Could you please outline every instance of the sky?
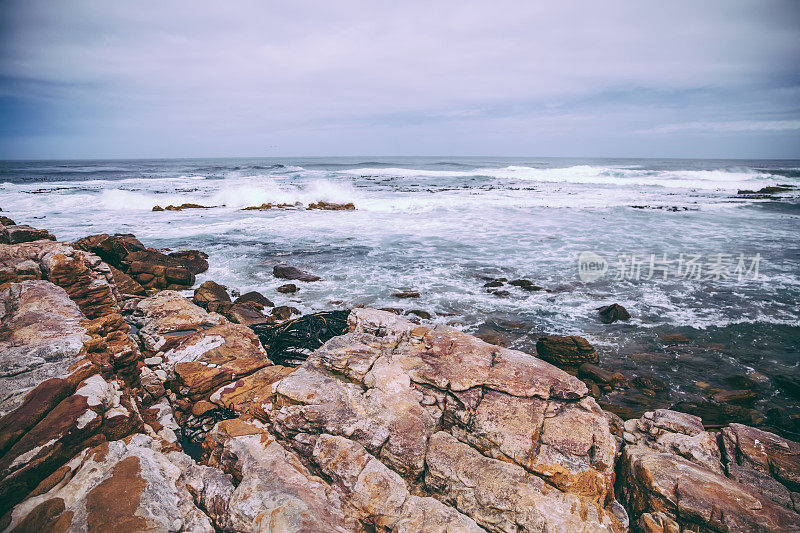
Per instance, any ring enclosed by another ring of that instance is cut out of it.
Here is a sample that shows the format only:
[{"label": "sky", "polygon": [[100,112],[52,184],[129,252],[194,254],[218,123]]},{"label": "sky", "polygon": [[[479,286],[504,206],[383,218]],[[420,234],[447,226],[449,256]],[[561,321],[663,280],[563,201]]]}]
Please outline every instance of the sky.
[{"label": "sky", "polygon": [[117,2],[106,0],[0,0],[0,159],[383,155],[747,158],[800,158],[800,0],[785,0],[491,1],[309,1],[305,0],[212,2],[199,0]]}]

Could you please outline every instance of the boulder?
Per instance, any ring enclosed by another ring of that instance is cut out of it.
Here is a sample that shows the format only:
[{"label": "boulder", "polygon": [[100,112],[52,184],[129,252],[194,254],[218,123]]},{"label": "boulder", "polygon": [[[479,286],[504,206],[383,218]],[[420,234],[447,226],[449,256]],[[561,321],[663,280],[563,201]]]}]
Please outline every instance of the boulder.
[{"label": "boulder", "polygon": [[195,280],[194,274],[183,265],[179,260],[152,249],[132,251],[125,257],[123,265],[128,265],[126,272],[133,277],[147,289],[175,289],[182,290],[191,287]]},{"label": "boulder", "polygon": [[146,296],[146,292],[143,286],[127,274],[112,266],[109,266],[116,286],[120,293],[129,295]]},{"label": "boulder", "polygon": [[230,308],[231,300],[226,287],[210,280],[203,283],[195,289],[192,300],[195,304],[213,312],[225,313]]},{"label": "boulder", "polygon": [[195,275],[202,273],[208,270],[209,264],[207,260],[209,256],[205,253],[197,250],[187,250],[168,253],[168,256],[178,261],[185,268]]},{"label": "boulder", "polygon": [[548,336],[539,338],[536,344],[537,355],[541,358],[559,367],[577,367],[584,363],[598,364],[599,357],[595,350],[585,338],[577,336]]},{"label": "boulder", "polygon": [[298,288],[295,284],[286,284],[279,286],[276,290],[281,293],[293,293],[297,292]]},{"label": "boulder", "polygon": [[739,532],[800,531],[800,516],[769,499],[755,490],[674,454],[657,451],[646,446],[628,445],[623,449],[618,485],[622,502],[626,505],[631,519],[642,531],[735,531]]},{"label": "boulder", "polygon": [[228,498],[225,512],[229,517],[229,531],[283,531],[334,532],[365,532],[357,510],[350,505],[340,492],[321,478],[311,473],[298,455],[275,440],[263,426],[235,419],[220,422],[209,435],[203,446],[209,453],[208,464],[219,468],[236,479],[236,486]]},{"label": "boulder", "polygon": [[717,473],[723,473],[720,450],[717,444],[716,435],[705,431],[701,419],[695,416],[665,409],[660,409],[646,413],[639,419],[632,419],[625,422],[624,427],[625,432],[623,436],[628,444],[643,445],[658,451],[676,454],[692,462]]},{"label": "boulder", "polygon": [[276,320],[283,321],[287,320],[293,316],[301,314],[299,310],[293,307],[289,306],[279,306],[275,307],[271,310],[271,314]]},{"label": "boulder", "polygon": [[89,337],[81,322],[84,318],[77,304],[71,300],[64,289],[46,281],[36,280],[12,284],[0,294],[1,308],[6,310],[0,320],[0,328],[4,334],[0,338],[0,352],[3,356],[0,360],[0,415],[4,415],[20,406],[26,394],[46,380],[53,378],[66,378],[74,367],[86,356],[82,344]]},{"label": "boulder", "polygon": [[7,226],[16,225],[16,221],[15,223],[11,218],[4,216],[0,216],[0,226]]},{"label": "boulder", "polygon": [[722,429],[722,443],[726,461],[727,474],[731,478],[757,490],[772,500],[786,507],[800,512],[800,501],[793,502],[792,493],[800,491],[800,443],[790,441],[775,434],[740,424],[732,424]]},{"label": "boulder", "polygon": [[43,383],[29,394],[18,409],[8,414],[0,421],[7,449],[0,459],[0,514],[19,502],[43,480],[55,472],[83,448],[101,443],[107,440],[116,440],[141,430],[142,424],[133,400],[121,383],[106,380],[97,374],[91,375],[74,385],[88,370],[78,369],[65,379],[54,378]]},{"label": "boulder", "polygon": [[94,253],[107,263],[117,268],[120,268],[127,255],[135,251],[146,250],[145,246],[132,234],[117,234],[113,235],[103,234],[98,234],[85,237],[76,241],[75,246],[79,249]]},{"label": "boulder", "polygon": [[43,275],[38,263],[30,259],[24,258],[8,258],[0,261],[0,290],[6,287],[13,282],[19,282],[27,280],[31,280],[42,279]]},{"label": "boulder", "polygon": [[249,414],[266,422],[265,409],[271,408],[273,396],[272,385],[290,374],[295,368],[276,365],[271,365],[260,369],[253,373],[223,386],[212,393],[209,398],[210,402],[218,406],[233,409],[238,415]]},{"label": "boulder", "polygon": [[262,307],[274,307],[274,303],[269,299],[267,297],[256,291],[250,291],[243,294],[237,298],[233,303],[238,304],[249,302],[255,303]]},{"label": "boulder", "polygon": [[616,303],[598,308],[598,313],[603,323],[610,324],[619,320],[624,321],[630,320],[631,316],[627,310],[622,306]]},{"label": "boulder", "polygon": [[227,318],[236,323],[248,326],[265,323],[271,323],[273,319],[264,315],[261,310],[264,306],[252,301],[240,302],[236,301],[228,310],[225,315]]},{"label": "boulder", "polygon": [[283,265],[275,265],[273,269],[273,275],[277,278],[307,282],[313,282],[321,280],[320,277],[310,274],[291,266]]},{"label": "boulder", "polygon": [[55,237],[46,230],[42,229],[38,229],[25,225],[0,225],[0,243],[7,244],[14,244],[31,242],[41,240],[47,240],[56,241]]},{"label": "boulder", "polygon": [[[125,439],[106,443],[83,451],[42,484],[36,494],[15,507],[4,525],[12,531],[141,531],[214,532],[214,524],[195,501],[192,491],[199,483],[187,484],[187,478],[201,479],[210,477],[188,457],[179,452],[162,452],[161,444],[150,437],[139,434]],[[231,480],[227,478],[227,489],[232,492]]]},{"label": "boulder", "polygon": [[[274,385],[274,407],[266,413],[276,432],[290,442],[322,434],[341,436],[360,444],[368,453],[409,481],[420,478],[435,460],[429,438],[442,429],[467,448],[500,464],[514,463],[521,476],[538,479],[539,486],[553,491],[552,497],[571,501],[567,494],[577,497],[602,524],[612,523],[607,506],[614,477],[613,467],[617,444],[611,434],[607,420],[581,381],[545,362],[524,353],[492,345],[448,327],[421,327],[393,314],[369,309],[354,309],[350,314],[350,333],[329,340],[292,373]],[[514,482],[505,485],[501,476],[497,488],[516,500],[526,490]],[[441,498],[440,489],[427,487],[431,496]],[[458,509],[488,527],[468,509]],[[541,522],[555,527],[562,518]]]}]

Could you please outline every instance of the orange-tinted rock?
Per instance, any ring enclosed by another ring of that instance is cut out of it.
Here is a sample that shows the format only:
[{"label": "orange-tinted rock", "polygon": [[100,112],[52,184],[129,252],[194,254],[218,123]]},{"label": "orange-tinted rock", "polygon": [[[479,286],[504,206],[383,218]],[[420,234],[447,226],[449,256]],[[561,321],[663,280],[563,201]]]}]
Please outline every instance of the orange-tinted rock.
[{"label": "orange-tinted rock", "polygon": [[[109,531],[128,533],[143,531],[187,531],[212,533],[214,528],[210,519],[197,505],[184,479],[191,479],[192,486],[211,484],[215,477],[183,454],[162,452],[160,443],[142,434],[108,443],[84,451],[68,463],[62,481],[23,502],[14,508],[10,516],[10,531],[35,531],[26,527],[31,523],[45,527],[36,531]],[[233,489],[227,479],[229,493]],[[224,483],[225,479],[215,481]]]},{"label": "orange-tinted rock", "polygon": [[0,225],[0,243],[7,244],[14,244],[31,242],[41,240],[49,240],[54,241],[55,237],[46,230],[42,229],[38,229],[25,225]]},{"label": "orange-tinted rock", "polygon": [[559,367],[577,367],[584,363],[598,364],[599,360],[599,356],[591,345],[583,337],[575,336],[550,336],[540,338],[536,345],[537,355],[541,358]]},{"label": "orange-tinted rock", "polygon": [[777,504],[748,487],[670,453],[659,452],[644,446],[626,446],[623,451],[620,476],[621,498],[630,513],[632,522],[647,523],[654,521],[653,516],[661,513],[664,518],[659,519],[661,523],[673,523],[682,530],[755,532],[770,531],[800,531],[800,515]]}]

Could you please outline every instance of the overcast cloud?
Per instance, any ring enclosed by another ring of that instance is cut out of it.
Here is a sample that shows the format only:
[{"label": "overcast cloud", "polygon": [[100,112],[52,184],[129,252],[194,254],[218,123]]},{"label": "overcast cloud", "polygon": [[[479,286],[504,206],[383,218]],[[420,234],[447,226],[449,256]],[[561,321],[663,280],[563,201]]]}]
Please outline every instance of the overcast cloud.
[{"label": "overcast cloud", "polygon": [[0,158],[351,155],[493,155],[679,157],[800,157],[800,2],[763,0],[583,2],[362,1],[111,2],[107,0],[58,2],[0,0]]}]

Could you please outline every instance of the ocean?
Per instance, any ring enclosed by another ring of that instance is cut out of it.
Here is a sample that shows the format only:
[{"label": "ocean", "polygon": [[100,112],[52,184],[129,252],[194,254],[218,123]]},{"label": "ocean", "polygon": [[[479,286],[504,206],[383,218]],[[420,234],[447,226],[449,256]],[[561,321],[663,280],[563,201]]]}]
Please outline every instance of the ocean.
[{"label": "ocean", "polygon": [[[259,290],[279,305],[292,305],[304,312],[361,306],[430,312],[432,321],[496,339],[512,347],[531,352],[539,335],[583,335],[599,350],[601,366],[632,376],[653,376],[668,386],[654,398],[655,405],[705,401],[718,389],[758,389],[757,411],[765,413],[776,407],[797,413],[798,402],[790,380],[800,380],[800,188],[771,195],[740,195],[736,192],[780,185],[800,186],[800,161],[418,157],[316,158],[295,158],[0,162],[0,209],[17,222],[45,228],[64,241],[99,233],[133,233],[149,247],[200,250],[208,253],[210,268],[197,281],[211,279],[240,292]],[[295,295],[275,292],[284,281],[271,276],[276,263],[290,264],[322,277],[322,282],[303,284]],[[354,202],[356,211],[241,210],[262,203],[322,202]],[[596,308],[613,303],[624,305],[633,317],[629,322],[601,323]],[[152,207],[191,202],[215,208],[152,212]],[[485,287],[496,279],[527,279],[542,290],[529,291],[500,280],[500,287]],[[419,299],[398,299],[392,295],[401,290],[419,291]],[[681,343],[664,335],[685,335]]]}]

